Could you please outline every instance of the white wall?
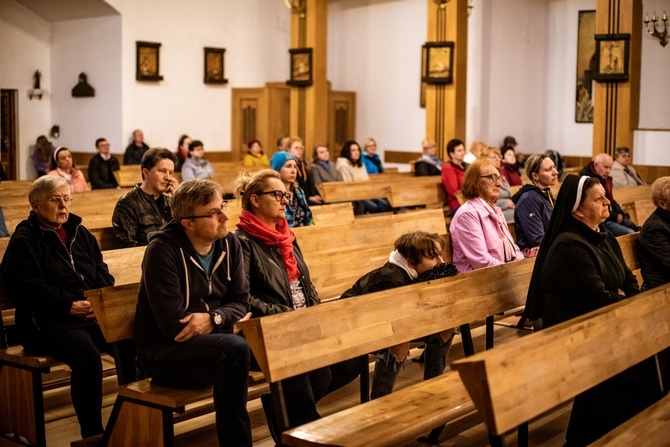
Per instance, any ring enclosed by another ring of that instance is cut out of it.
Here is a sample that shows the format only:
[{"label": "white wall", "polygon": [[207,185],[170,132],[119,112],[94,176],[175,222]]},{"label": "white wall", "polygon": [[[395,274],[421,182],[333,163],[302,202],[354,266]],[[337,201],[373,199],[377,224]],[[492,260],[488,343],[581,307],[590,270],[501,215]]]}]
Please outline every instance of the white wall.
[{"label": "white wall", "polygon": [[[331,0],[329,4],[328,39],[328,77],[334,90],[355,91],[357,95],[356,126],[356,139],[362,144],[363,139],[370,136],[376,138],[381,158],[385,149],[421,152],[421,141],[425,136],[425,110],[419,106],[421,49],[427,35],[427,12],[425,0]],[[330,148],[335,155],[342,148]]]},{"label": "white wall", "polygon": [[[35,143],[37,137],[42,134],[47,135],[52,124],[50,114],[52,101],[51,92],[51,58],[50,41],[51,25],[26,8],[12,0],[1,0],[0,8],[0,89],[18,89],[18,118],[19,122],[17,147],[18,155],[18,172],[20,178],[33,178],[35,173],[29,153],[30,145]],[[32,87],[33,73],[38,69],[42,72],[41,87],[48,90],[48,94],[40,100],[36,98],[29,100],[26,92]]]},{"label": "white wall", "polygon": [[[642,44],[639,129],[634,134],[634,163],[649,165],[670,165],[670,89],[667,85],[668,73],[670,73],[670,46],[662,47],[657,39],[649,35],[643,29]],[[670,0],[644,0],[643,13],[648,13],[651,18],[653,11],[660,15],[665,11],[670,12]]]},{"label": "white wall", "polygon": [[[179,136],[183,133],[202,140],[208,151],[229,151],[231,142],[231,89],[235,87],[257,87],[269,82],[281,82],[287,79],[289,71],[290,13],[281,1],[255,0],[190,0],[186,2],[170,2],[169,8],[162,0],[127,1],[116,3],[122,15],[122,60],[121,69],[123,96],[123,144],[127,145],[134,129],[141,128],[149,145],[176,149]],[[160,73],[165,79],[159,82],[141,82],[135,80],[135,41],[160,42]],[[230,82],[226,85],[209,85],[203,83],[204,47],[225,47],[225,76]]]},{"label": "white wall", "polygon": [[546,102],[543,112],[547,123],[545,141],[546,148],[555,149],[564,155],[583,156],[591,156],[593,140],[593,123],[575,123],[575,93],[577,78],[576,70],[577,54],[578,20],[580,10],[595,10],[595,0],[551,0],[549,4],[549,16],[547,26],[549,30],[546,51],[548,55],[548,69],[546,73],[548,81],[546,88]]},{"label": "white wall", "polygon": [[[111,145],[112,153],[123,153],[126,141],[121,139],[122,132],[121,47],[121,15],[60,22],[52,24],[52,72],[53,100],[52,121],[60,126],[60,136],[58,143],[77,152],[95,152],[95,140],[100,137],[107,138]],[[81,72],[86,73],[88,82],[95,90],[95,97],[73,97],[71,91],[78,81]]]}]

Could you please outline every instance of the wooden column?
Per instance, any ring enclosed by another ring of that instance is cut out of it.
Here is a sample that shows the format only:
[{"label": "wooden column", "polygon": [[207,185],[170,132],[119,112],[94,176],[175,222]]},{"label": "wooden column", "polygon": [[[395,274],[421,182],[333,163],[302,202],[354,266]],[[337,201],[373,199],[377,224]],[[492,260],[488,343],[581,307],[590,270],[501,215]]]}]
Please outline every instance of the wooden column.
[{"label": "wooden column", "polygon": [[434,0],[428,0],[428,28],[427,41],[454,41],[453,84],[445,85],[428,85],[426,89],[426,138],[433,139],[438,143],[438,156],[443,159],[447,159],[446,144],[452,138],[465,138],[466,126],[466,88],[467,66],[467,32],[468,28],[467,5],[467,0],[451,0],[444,5],[438,6]]},{"label": "wooden column", "polygon": [[642,17],[642,3],[638,0],[597,0],[596,7],[596,34],[612,34],[627,33],[631,35],[629,45],[629,80],[625,82],[596,82],[594,92],[594,106],[593,143],[592,152],[593,156],[604,152],[613,156],[615,148],[621,146],[629,147],[633,152],[634,132],[638,125],[639,113],[640,63],[641,59],[641,40],[643,28]]},{"label": "wooden column", "polygon": [[328,2],[321,0],[301,0],[305,8],[305,14],[292,13],[291,30],[291,48],[312,48],[312,67],[313,85],[306,87],[292,87],[290,98],[290,134],[302,137],[305,143],[306,154],[311,154],[311,148],[315,142],[327,142],[328,132],[328,83],[326,78],[327,74],[327,24]]}]

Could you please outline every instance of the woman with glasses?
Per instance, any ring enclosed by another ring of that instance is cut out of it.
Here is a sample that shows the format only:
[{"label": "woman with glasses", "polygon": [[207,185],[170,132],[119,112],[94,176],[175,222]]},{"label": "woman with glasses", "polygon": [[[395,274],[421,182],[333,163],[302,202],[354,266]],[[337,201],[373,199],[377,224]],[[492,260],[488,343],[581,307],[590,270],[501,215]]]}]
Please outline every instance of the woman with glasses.
[{"label": "woman with glasses", "polygon": [[[235,181],[234,189],[241,202],[242,210],[236,233],[241,243],[244,256],[245,268],[249,281],[251,310],[254,318],[301,309],[319,304],[320,301],[294,234],[289,227],[285,213],[289,203],[289,195],[279,173],[268,169],[250,174],[244,174]],[[324,368],[283,381],[290,428],[321,418],[316,409],[316,402],[330,392],[354,380],[359,374],[366,362],[368,358],[352,360]],[[269,394],[261,398],[273,437],[279,442],[274,429]]]},{"label": "woman with glasses", "polygon": [[273,170],[279,173],[280,179],[284,186],[285,192],[288,192],[288,203],[284,210],[286,220],[291,228],[312,225],[314,224],[312,214],[306,199],[305,193],[299,186],[297,182],[298,170],[298,161],[294,155],[288,152],[281,151],[275,153],[270,160]]},{"label": "woman with glasses", "polygon": [[59,176],[66,179],[72,192],[88,191],[90,189],[82,172],[75,167],[71,154],[68,148],[62,147],[58,147],[54,152],[50,164],[50,170],[47,175]]},{"label": "woman with glasses", "polygon": [[514,241],[509,230],[502,211],[496,204],[499,197],[502,184],[500,172],[490,160],[484,159],[478,159],[466,171],[461,189],[464,197],[467,201],[459,207],[452,221],[449,229],[451,236],[454,263],[460,272],[464,272],[497,265],[523,259],[523,255]]},{"label": "woman with glasses", "polygon": [[103,260],[97,241],[81,223],[82,218],[68,212],[72,198],[68,181],[59,176],[48,175],[38,178],[32,185],[28,198],[32,209],[28,218],[19,224],[11,238],[2,262],[2,269],[10,298],[16,306],[16,326],[19,340],[27,352],[54,357],[71,367],[71,398],[81,429],[82,438],[103,433],[101,413],[102,399],[102,366],[100,353],[108,347],[84,294],[86,290],[114,285],[114,280]]}]

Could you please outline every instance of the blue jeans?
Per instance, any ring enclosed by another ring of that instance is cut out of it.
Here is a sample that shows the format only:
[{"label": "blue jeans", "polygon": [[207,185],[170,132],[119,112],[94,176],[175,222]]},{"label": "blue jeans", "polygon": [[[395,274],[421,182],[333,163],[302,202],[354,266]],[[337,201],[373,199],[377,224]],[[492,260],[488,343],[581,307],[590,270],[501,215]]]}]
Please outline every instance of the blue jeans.
[{"label": "blue jeans", "polygon": [[617,223],[612,221],[605,221],[605,227],[615,236],[619,236],[634,233],[637,229],[636,225],[632,221],[628,219],[624,219],[621,223]]},{"label": "blue jeans", "polygon": [[[403,362],[399,362],[391,352],[390,347],[377,353],[371,389],[371,399],[375,399],[391,393],[392,391]],[[425,345],[424,358],[424,381],[438,376],[442,374],[446,366],[447,359],[453,339],[453,333],[447,341],[443,340],[440,334],[434,334],[424,338]]]},{"label": "blue jeans", "polygon": [[158,384],[177,387],[194,388],[213,386],[213,394],[216,413],[216,427],[220,446],[252,446],[252,441],[249,416],[246,409],[250,355],[248,344],[242,336],[230,334],[207,334],[194,337],[182,343],[165,342],[157,344],[139,353],[137,359],[138,367],[146,373]]}]

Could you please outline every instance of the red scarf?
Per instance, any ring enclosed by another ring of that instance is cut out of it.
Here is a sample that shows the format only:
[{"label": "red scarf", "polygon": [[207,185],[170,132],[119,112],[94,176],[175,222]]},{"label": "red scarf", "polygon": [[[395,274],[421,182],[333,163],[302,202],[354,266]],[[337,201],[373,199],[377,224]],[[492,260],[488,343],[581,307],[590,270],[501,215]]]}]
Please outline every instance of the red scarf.
[{"label": "red scarf", "polygon": [[260,220],[252,213],[244,209],[240,215],[237,226],[252,236],[259,239],[265,244],[271,247],[278,247],[285,267],[289,277],[289,281],[299,278],[300,274],[298,268],[296,259],[293,252],[293,242],[296,238],[290,229],[287,220],[283,219],[273,228]]}]

